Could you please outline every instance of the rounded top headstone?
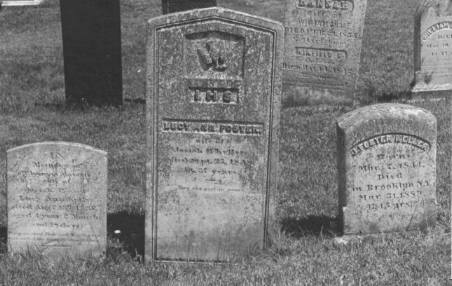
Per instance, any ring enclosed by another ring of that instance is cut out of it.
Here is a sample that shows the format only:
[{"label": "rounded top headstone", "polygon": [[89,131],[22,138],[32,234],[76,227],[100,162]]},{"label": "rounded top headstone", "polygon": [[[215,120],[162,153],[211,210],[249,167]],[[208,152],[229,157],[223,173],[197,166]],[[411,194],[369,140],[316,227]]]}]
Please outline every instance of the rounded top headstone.
[{"label": "rounded top headstone", "polygon": [[430,112],[428,110],[413,106],[404,104],[383,103],[362,107],[350,112],[338,118],[337,123],[340,128],[346,130],[355,127],[360,126],[366,122],[389,119],[406,120],[412,120],[422,122],[429,122],[436,126],[436,117]]}]

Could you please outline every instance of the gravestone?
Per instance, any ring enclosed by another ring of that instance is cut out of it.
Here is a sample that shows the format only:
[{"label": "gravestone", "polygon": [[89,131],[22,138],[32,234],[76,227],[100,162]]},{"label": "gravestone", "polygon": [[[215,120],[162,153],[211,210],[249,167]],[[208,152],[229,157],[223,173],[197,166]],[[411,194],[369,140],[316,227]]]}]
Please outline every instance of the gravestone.
[{"label": "gravestone", "polygon": [[23,146],[8,150],[7,155],[8,228],[8,248],[10,252],[20,252],[25,251],[29,248],[36,248],[46,255],[55,256],[71,255],[75,256],[84,255],[102,255],[106,249],[106,211],[107,189],[107,156],[105,152],[81,144],[60,142],[42,142]]},{"label": "gravestone", "polygon": [[280,70],[283,41],[283,26],[278,22],[222,8],[207,8],[155,18],[149,21],[148,36],[147,59],[147,180],[146,259],[158,261],[233,261],[255,249],[262,248],[267,244],[273,209],[270,199],[276,188],[281,80]]},{"label": "gravestone", "polygon": [[285,93],[294,97],[294,101],[303,101],[313,105],[327,103],[337,103],[352,104],[354,92],[359,72],[362,39],[367,0],[287,0],[286,4],[285,17],[285,50],[283,67],[284,73],[283,78]]},{"label": "gravestone", "polygon": [[162,13],[165,14],[184,11],[202,8],[206,8],[215,6],[217,5],[216,0],[162,0]]},{"label": "gravestone", "polygon": [[107,105],[118,106],[122,104],[122,82],[121,47],[120,5],[118,0],[60,0],[63,41],[64,63],[66,98],[66,104],[71,106],[90,105],[102,106]]},{"label": "gravestone", "polygon": [[340,215],[343,234],[364,234],[408,230],[424,227],[435,223],[436,215],[436,156],[437,134],[436,118],[427,110],[403,104],[379,104],[361,108],[348,113],[339,118],[337,124],[338,144],[339,192]]},{"label": "gravestone", "polygon": [[414,47],[415,79],[415,84],[412,91],[416,92],[452,90],[452,1],[448,0],[428,0],[422,2],[417,11],[415,19],[415,42]]}]

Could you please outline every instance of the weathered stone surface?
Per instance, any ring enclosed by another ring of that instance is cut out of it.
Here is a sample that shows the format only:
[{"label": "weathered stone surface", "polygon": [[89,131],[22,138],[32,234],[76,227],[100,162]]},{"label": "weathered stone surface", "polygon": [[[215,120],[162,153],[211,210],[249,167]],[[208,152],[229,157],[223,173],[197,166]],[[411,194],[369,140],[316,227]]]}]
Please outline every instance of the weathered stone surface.
[{"label": "weathered stone surface", "polygon": [[53,256],[68,255],[102,255],[106,249],[106,211],[107,189],[107,153],[82,144],[59,142],[42,142],[23,146],[8,150],[7,155],[8,226],[8,248],[10,252],[17,252],[26,251],[29,247],[38,249],[47,255]]},{"label": "weathered stone surface", "polygon": [[439,90],[448,90],[452,89],[452,54],[451,50],[452,44],[452,1],[448,0],[427,0],[422,2],[417,11],[415,19],[415,50],[414,54],[415,72],[415,85],[412,92],[417,92]]},{"label": "weathered stone surface", "polygon": [[66,101],[68,105],[94,105],[101,106],[110,105],[117,106],[122,104],[122,80],[121,47],[120,6],[119,0],[60,0],[64,59],[65,83]]},{"label": "weathered stone surface", "polygon": [[216,0],[162,0],[162,13],[165,14],[184,11],[202,8],[206,8],[215,6],[217,5]]},{"label": "weathered stone surface", "polygon": [[270,201],[271,193],[276,190],[276,181],[278,157],[279,112],[281,88],[281,48],[283,44],[283,26],[277,22],[222,8],[208,8],[183,13],[171,14],[150,20],[147,63],[148,68],[147,95],[147,181],[146,258],[161,261],[183,260],[196,261],[232,261],[250,251],[266,245],[268,224],[273,212]]},{"label": "weathered stone surface", "polygon": [[344,234],[362,234],[414,229],[435,223],[436,216],[436,155],[437,133],[436,118],[427,110],[403,104],[379,104],[355,110],[339,118],[337,123],[338,139],[339,196],[342,230]]},{"label": "weathered stone surface", "polygon": [[297,97],[302,97],[310,104],[338,102],[351,104],[358,76],[360,61],[362,37],[367,0],[288,0],[286,4],[285,21],[285,51],[283,67],[284,71],[283,81],[288,93],[296,93]]}]

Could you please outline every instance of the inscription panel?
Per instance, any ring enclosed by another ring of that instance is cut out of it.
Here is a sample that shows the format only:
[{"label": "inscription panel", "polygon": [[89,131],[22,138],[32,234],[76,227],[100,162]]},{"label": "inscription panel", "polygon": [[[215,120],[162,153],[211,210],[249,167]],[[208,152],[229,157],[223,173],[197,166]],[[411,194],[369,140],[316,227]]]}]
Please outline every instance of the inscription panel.
[{"label": "inscription panel", "polygon": [[[367,0],[342,0],[338,1],[322,0],[291,0],[286,2],[285,25],[285,56],[283,65],[284,73],[284,83],[288,86],[298,86],[314,97],[322,96],[339,98],[349,96],[355,85],[359,69],[362,37]],[[347,101],[353,100],[353,98],[343,99]]]},{"label": "inscription panel", "polygon": [[106,210],[107,164],[106,153],[83,145],[59,142],[43,142],[19,147],[8,151],[8,243],[10,251],[26,251],[28,247],[40,249],[46,254],[53,255],[61,255],[65,254],[80,255],[87,254],[100,255],[105,252],[106,242]]},{"label": "inscription panel", "polygon": [[[415,108],[404,105],[394,105],[392,110],[390,105],[376,105],[379,115],[371,114],[372,110],[367,109],[367,115],[364,109],[353,112],[349,118],[344,118],[339,123],[340,136],[345,142],[346,149],[341,149],[345,153],[340,161],[339,167],[342,180],[341,189],[341,201],[343,220],[343,230],[345,234],[374,233],[389,231],[414,229],[432,222],[434,215],[436,192],[436,122],[431,114],[426,115],[422,109],[415,111]],[[406,121],[407,115],[416,116],[416,111],[420,116],[419,121],[426,120],[420,124]],[[361,126],[346,126],[354,120],[360,122]],[[434,130],[421,130],[430,126]],[[386,111],[390,112],[386,116],[381,113]],[[372,126],[372,120],[377,123]],[[360,115],[362,120],[357,120]],[[397,115],[393,114],[398,111]]]},{"label": "inscription panel", "polygon": [[214,8],[191,13],[170,15],[165,19],[151,20],[150,36],[158,41],[149,41],[148,51],[155,51],[148,58],[148,66],[156,66],[152,73],[148,74],[148,163],[147,178],[148,208],[146,223],[146,258],[163,261],[234,261],[253,249],[263,247],[267,239],[268,220],[271,215],[270,192],[275,185],[277,155],[276,140],[278,125],[281,78],[277,68],[280,57],[276,54],[278,46],[282,44],[283,28],[275,22],[221,8]]}]

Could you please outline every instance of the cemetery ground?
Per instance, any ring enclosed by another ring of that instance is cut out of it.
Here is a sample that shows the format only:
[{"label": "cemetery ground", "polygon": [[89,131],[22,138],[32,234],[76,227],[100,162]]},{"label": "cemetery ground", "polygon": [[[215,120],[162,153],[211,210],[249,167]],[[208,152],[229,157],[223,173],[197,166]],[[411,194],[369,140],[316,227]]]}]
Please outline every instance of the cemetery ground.
[{"label": "cemetery ground", "polygon": [[[281,230],[276,236],[270,249],[263,251],[251,249],[249,255],[239,264],[144,264],[139,261],[143,250],[144,214],[145,115],[143,101],[128,102],[121,108],[85,108],[81,110],[72,110],[59,106],[64,99],[64,86],[59,9],[51,0],[48,8],[7,10],[0,13],[2,45],[0,61],[0,201],[0,284],[9,285],[398,285],[447,285],[450,271],[450,171],[443,167],[452,156],[450,148],[451,134],[444,123],[449,106],[438,106],[434,113],[439,114],[438,163],[437,178],[438,217],[436,226],[417,231],[370,236],[342,245],[336,244],[333,239],[337,234],[336,132],[334,120],[350,108],[338,106],[321,112],[314,108],[300,106],[303,102],[285,98],[281,112],[280,161],[280,177],[276,200]],[[109,163],[108,198],[108,251],[105,259],[76,259],[66,258],[56,262],[43,257],[38,251],[30,250],[28,254],[6,254],[6,150],[23,144],[52,140],[59,140],[82,143],[107,151]],[[364,38],[360,86],[367,103],[406,95],[412,76],[412,18],[415,1],[370,0]],[[145,20],[160,13],[159,1],[122,1],[123,68],[125,99],[144,99],[145,39]],[[220,5],[281,20],[281,1],[220,1]]]}]

